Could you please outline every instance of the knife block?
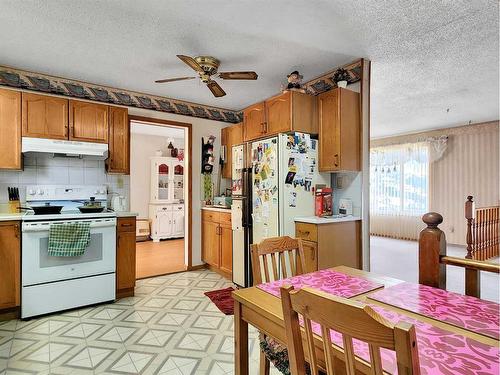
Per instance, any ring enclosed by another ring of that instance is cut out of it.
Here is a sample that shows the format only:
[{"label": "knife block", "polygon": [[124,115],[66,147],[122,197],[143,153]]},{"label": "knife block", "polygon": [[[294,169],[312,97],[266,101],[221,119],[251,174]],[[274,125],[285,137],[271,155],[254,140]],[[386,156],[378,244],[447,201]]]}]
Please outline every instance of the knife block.
[{"label": "knife block", "polygon": [[19,199],[14,201],[9,201],[9,212],[12,213],[19,213],[20,211],[19,209],[20,203]]}]

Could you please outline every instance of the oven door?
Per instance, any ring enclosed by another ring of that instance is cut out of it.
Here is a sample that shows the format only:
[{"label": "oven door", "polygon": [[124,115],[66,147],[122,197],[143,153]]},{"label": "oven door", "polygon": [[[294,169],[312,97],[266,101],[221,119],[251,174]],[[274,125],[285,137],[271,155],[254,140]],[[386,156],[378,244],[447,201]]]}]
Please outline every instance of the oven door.
[{"label": "oven door", "polygon": [[[116,218],[104,218],[98,219],[78,220],[91,222],[90,229],[91,240],[83,255],[71,257],[49,256],[48,251],[49,227],[55,221],[23,222],[22,227],[22,285],[27,286],[63,280],[72,279],[115,272],[116,246]],[[61,220],[56,223],[75,222],[68,220]]]}]

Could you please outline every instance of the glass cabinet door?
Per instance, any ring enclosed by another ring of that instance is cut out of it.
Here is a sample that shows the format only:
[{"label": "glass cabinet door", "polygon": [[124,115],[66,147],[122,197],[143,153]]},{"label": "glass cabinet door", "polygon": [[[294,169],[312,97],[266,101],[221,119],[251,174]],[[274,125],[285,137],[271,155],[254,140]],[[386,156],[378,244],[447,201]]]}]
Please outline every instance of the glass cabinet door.
[{"label": "glass cabinet door", "polygon": [[158,190],[158,195],[157,193],[158,200],[168,200],[169,198],[169,183],[170,185],[169,176],[169,166],[165,163],[159,163],[158,166],[157,172],[158,180],[157,178],[158,184],[157,188]]},{"label": "glass cabinet door", "polygon": [[183,200],[184,198],[184,168],[182,164],[183,163],[180,163],[174,162],[173,167],[174,176],[173,180],[174,188],[174,200]]}]

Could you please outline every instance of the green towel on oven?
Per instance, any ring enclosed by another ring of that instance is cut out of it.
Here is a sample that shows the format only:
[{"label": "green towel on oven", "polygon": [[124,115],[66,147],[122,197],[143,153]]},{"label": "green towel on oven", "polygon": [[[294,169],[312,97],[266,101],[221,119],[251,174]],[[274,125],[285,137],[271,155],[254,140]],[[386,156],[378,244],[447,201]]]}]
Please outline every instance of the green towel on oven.
[{"label": "green towel on oven", "polygon": [[50,224],[48,246],[48,256],[62,256],[64,257],[79,256],[83,255],[90,241],[90,222],[76,222],[72,223],[56,223]]}]

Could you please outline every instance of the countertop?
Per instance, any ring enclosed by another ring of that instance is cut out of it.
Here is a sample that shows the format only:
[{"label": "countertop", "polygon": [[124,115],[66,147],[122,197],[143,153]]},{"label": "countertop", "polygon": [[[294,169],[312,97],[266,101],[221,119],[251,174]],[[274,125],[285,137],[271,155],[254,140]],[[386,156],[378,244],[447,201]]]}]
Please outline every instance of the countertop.
[{"label": "countertop", "polygon": [[314,216],[302,217],[298,217],[294,218],[294,222],[299,222],[315,224],[325,224],[342,222],[357,221],[361,220],[361,218],[357,216],[355,216],[349,215],[351,216],[339,217],[318,217]]},{"label": "countertop", "polygon": [[116,217],[137,217],[138,215],[138,213],[137,212],[123,211],[115,211]]},{"label": "countertop", "polygon": [[221,212],[231,212],[231,209],[229,208],[214,207],[210,206],[206,206],[202,207],[202,210],[214,211]]}]

